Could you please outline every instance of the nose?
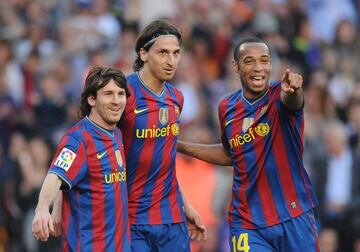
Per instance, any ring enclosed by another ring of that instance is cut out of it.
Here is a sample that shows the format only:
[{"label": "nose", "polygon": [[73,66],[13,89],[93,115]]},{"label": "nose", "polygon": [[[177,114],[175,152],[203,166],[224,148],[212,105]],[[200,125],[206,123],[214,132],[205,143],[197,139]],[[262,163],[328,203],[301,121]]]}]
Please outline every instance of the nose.
[{"label": "nose", "polygon": [[176,58],[173,54],[169,54],[167,58],[167,63],[169,66],[173,66],[175,63],[177,59]]},{"label": "nose", "polygon": [[253,70],[258,72],[262,70],[263,68],[263,67],[260,61],[256,61],[254,65]]},{"label": "nose", "polygon": [[123,98],[123,96],[121,95],[114,95],[112,102],[115,104],[120,104],[122,102]]}]

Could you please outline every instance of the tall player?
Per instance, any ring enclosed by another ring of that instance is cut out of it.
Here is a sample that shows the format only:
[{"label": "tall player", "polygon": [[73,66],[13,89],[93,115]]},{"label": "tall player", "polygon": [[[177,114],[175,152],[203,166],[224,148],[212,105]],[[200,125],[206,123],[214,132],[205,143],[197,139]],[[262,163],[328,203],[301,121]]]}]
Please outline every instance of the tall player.
[{"label": "tall player", "polygon": [[203,239],[206,231],[198,215],[187,202],[183,202],[183,198],[176,177],[175,166],[176,144],[179,133],[179,119],[183,104],[183,96],[181,92],[172,86],[169,82],[174,75],[180,60],[180,47],[182,39],[178,29],[164,21],[154,21],[144,28],[137,39],[136,46],[137,59],[134,63],[134,72],[127,77],[129,88],[131,93],[122,119],[119,125],[125,136],[124,140],[127,169],[129,204],[129,212],[132,246],[132,251],[189,251],[189,236],[186,224],[186,215],[195,230],[190,230],[190,235],[195,235],[197,239]]},{"label": "tall player", "polygon": [[129,226],[127,206],[127,197],[126,174],[122,135],[120,131],[116,126],[124,110],[129,92],[126,79],[122,72],[116,69],[108,68],[94,68],[88,74],[82,95],[80,108],[83,119],[68,131],[59,143],[56,154],[52,162],[48,173],[42,186],[32,225],[34,237],[45,242],[51,233],[55,232],[52,218],[49,212],[49,208],[56,196],[59,189],[63,190],[62,223],[63,236],[62,243],[62,251],[131,251]]},{"label": "tall player", "polygon": [[200,159],[222,165],[232,165],[234,169],[233,178],[232,201],[229,209],[230,243],[231,251],[249,252],[254,251],[258,252],[279,251],[283,252],[312,251],[319,251],[315,221],[313,210],[317,202],[310,180],[304,168],[302,159],[303,147],[303,129],[304,125],[303,110],[304,101],[301,76],[290,71],[286,71],[281,82],[269,82],[271,70],[271,59],[268,46],[261,40],[257,38],[249,38],[242,41],[235,47],[233,65],[241,80],[242,89],[226,97],[219,105],[219,116],[221,127],[222,144],[212,145],[191,144],[179,141],[178,146],[179,151]]}]

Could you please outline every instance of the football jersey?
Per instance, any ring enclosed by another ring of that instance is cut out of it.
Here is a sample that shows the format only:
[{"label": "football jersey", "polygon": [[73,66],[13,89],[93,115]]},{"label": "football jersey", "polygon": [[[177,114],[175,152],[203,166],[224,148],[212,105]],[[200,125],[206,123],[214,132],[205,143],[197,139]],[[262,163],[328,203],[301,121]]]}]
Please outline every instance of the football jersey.
[{"label": "football jersey", "polygon": [[163,91],[159,96],[151,91],[140,79],[138,73],[133,73],[127,77],[129,87],[131,95],[128,99],[125,111],[119,125],[124,135],[124,143],[127,168],[128,205],[130,224],[160,224],[177,223],[185,221],[183,203],[176,176],[175,166],[176,144],[179,133],[179,119],[183,104],[183,97],[182,93],[170,84],[165,81]]},{"label": "football jersey", "polygon": [[80,121],[67,132],[59,143],[56,154],[50,166],[49,173],[55,173],[62,181],[61,189],[63,190],[62,223],[63,230],[62,245],[62,251],[130,251],[130,235],[127,206],[127,194],[125,161],[121,132],[117,127],[113,132],[104,129],[92,122],[86,117]]},{"label": "football jersey", "polygon": [[245,228],[252,229],[271,226],[300,215],[316,206],[317,200],[309,178],[304,168],[302,159],[303,149],[303,130],[304,126],[303,109],[294,112],[287,109],[282,103],[280,98],[281,88],[281,82],[271,83],[267,92],[260,98],[251,102],[244,98],[242,89],[223,99],[219,105],[219,117],[221,125],[221,133],[223,145],[231,155],[234,169],[233,174],[232,200],[230,204],[228,220],[231,228]]}]

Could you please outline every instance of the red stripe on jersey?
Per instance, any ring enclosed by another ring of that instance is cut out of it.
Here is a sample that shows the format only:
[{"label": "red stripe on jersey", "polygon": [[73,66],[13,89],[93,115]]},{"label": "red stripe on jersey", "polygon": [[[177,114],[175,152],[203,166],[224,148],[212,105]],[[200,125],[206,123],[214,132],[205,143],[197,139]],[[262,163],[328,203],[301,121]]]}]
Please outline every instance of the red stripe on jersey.
[{"label": "red stripe on jersey", "polygon": [[76,153],[77,155],[71,166],[71,170],[70,168],[67,172],[67,175],[71,182],[72,181],[73,181],[78,174],[85,161],[86,157],[84,154],[86,153],[83,143],[81,142]]},{"label": "red stripe on jersey", "polygon": [[[127,102],[124,113],[120,122],[122,132],[123,132],[126,137],[126,141],[124,141],[124,142],[126,146],[125,151],[128,152],[130,150],[130,146],[132,145],[133,138],[135,135],[135,118],[128,120],[124,119],[127,117],[133,116],[134,112],[133,112],[136,107],[135,96],[135,92],[131,85],[128,85],[131,94],[132,95],[127,98]],[[126,125],[122,124],[126,121]],[[125,153],[125,157],[128,155]],[[126,163],[125,160],[124,163]]]},{"label": "red stripe on jersey", "polygon": [[[316,204],[313,202],[313,198],[311,195],[311,190],[308,184],[306,179],[304,178],[306,177],[305,173],[305,169],[301,169],[301,172],[302,180],[304,184],[306,191],[308,199],[311,203],[311,204],[314,208]],[[302,118],[301,123],[300,133],[300,137],[302,144],[304,141],[304,125],[305,121],[304,118]],[[304,145],[301,145],[301,147],[299,155],[301,158],[303,155],[303,151]],[[296,125],[296,120],[295,116],[293,121],[294,129]]]},{"label": "red stripe on jersey", "polygon": [[[239,175],[239,180],[241,181],[239,187],[237,194],[239,195],[239,199],[240,203],[238,207],[242,216],[243,220],[242,224],[242,228],[254,229],[254,225],[252,223],[252,216],[248,201],[247,196],[246,190],[249,188],[250,182],[247,169],[246,162],[243,155],[236,155],[235,160],[237,167]],[[234,120],[232,127],[232,131],[233,131],[231,135],[235,135],[240,132],[242,132],[243,119],[239,120]],[[235,107],[234,118],[243,118],[241,114],[244,114],[245,109],[242,103],[239,100]],[[238,146],[239,150],[235,151],[238,153],[242,153],[242,146]]]},{"label": "red stripe on jersey", "polygon": [[[65,193],[61,193],[63,194],[62,213],[62,228],[67,235],[68,231],[70,219],[70,215],[71,213],[70,206],[70,201],[68,197]],[[63,242],[62,247],[63,245],[63,250],[61,251],[65,252],[69,251],[68,242],[68,240],[67,239],[63,239]]]},{"label": "red stripe on jersey", "polygon": [[[277,113],[276,103],[272,103],[269,107],[268,112],[272,127],[272,149],[274,153],[274,157],[280,178],[282,189],[285,195],[287,206],[290,212],[291,217],[293,218],[303,213],[302,209],[299,202],[294,185],[291,173],[289,161],[287,155],[286,149],[286,145],[284,141],[284,136],[282,133],[281,126],[278,119],[275,115]],[[293,208],[292,204],[295,203],[297,207]],[[279,95],[279,91],[278,93],[270,94],[273,95]],[[274,96],[269,98],[273,101]],[[276,132],[273,130],[276,129]]]},{"label": "red stripe on jersey", "polygon": [[[151,198],[152,198],[151,206],[149,209],[149,223],[162,223],[160,199],[159,196],[160,194],[161,196],[164,188],[163,180],[165,179],[158,176],[166,176],[161,171],[164,165],[169,168],[169,164],[165,164],[162,161],[162,166],[158,174],[157,178],[154,179],[155,183]],[[147,141],[145,147],[142,151],[142,156],[150,157],[154,157],[156,137],[152,139]],[[148,121],[147,128],[152,128],[151,122],[158,122],[158,113],[149,113],[147,119]],[[142,86],[141,89],[146,101],[154,100],[154,98],[148,94],[148,90],[147,92]],[[148,172],[147,176],[148,178],[151,171],[151,166],[152,162],[148,162],[148,168],[146,169]],[[151,106],[149,105],[156,106],[156,111],[160,110],[159,109],[156,101],[154,103],[147,104],[147,108]],[[140,161],[141,164],[144,161]]]},{"label": "red stripe on jersey", "polygon": [[88,132],[83,132],[83,136],[88,145],[87,148],[87,153],[89,153],[88,159],[89,173],[90,181],[91,201],[93,229],[93,251],[106,251],[106,245],[105,232],[106,228],[105,207],[105,198],[103,186],[103,179],[101,171],[99,168],[101,165],[100,160],[96,158],[96,155],[91,155],[91,153],[97,153],[97,149],[91,136]]},{"label": "red stripe on jersey", "polygon": [[[113,184],[114,188],[114,199],[116,215],[115,216],[116,220],[115,221],[117,227],[115,231],[115,249],[121,251],[123,250],[123,246],[122,248],[123,243],[122,239],[124,236],[122,226],[123,228],[123,224],[124,218],[123,220],[121,212],[122,213],[124,212],[124,208],[123,204],[121,204],[123,201],[123,197],[121,194],[121,183],[115,183]],[[115,153],[115,149],[113,147],[112,141],[108,141],[110,142],[107,142],[106,150],[110,150],[111,155],[109,155],[109,158],[112,169],[112,172],[118,172],[118,164],[116,159],[116,155],[112,154]],[[121,142],[121,140],[115,135],[116,139],[117,137],[117,142]],[[125,161],[123,158],[122,151],[121,152],[120,150],[123,161],[123,165]],[[118,147],[121,148],[121,146]]]},{"label": "red stripe on jersey", "polygon": [[[136,223],[136,215],[138,208],[139,201],[142,197],[143,192],[145,188],[145,185],[148,180],[149,173],[151,170],[152,161],[155,148],[155,138],[151,139],[146,139],[144,142],[143,148],[139,156],[139,160],[138,164],[143,165],[140,167],[136,167],[135,170],[136,171],[129,195],[129,209],[130,223]],[[151,129],[154,126],[150,123],[158,121],[158,113],[147,113],[147,128]],[[154,110],[153,105],[157,106],[157,103],[153,103],[151,105],[147,102],[155,99],[149,95],[141,86],[141,90],[144,96],[147,103],[147,107],[150,111]],[[157,218],[161,220],[160,215],[160,208],[157,208]],[[152,219],[155,219],[155,216],[149,216],[149,223],[151,223]],[[151,208],[153,207],[151,202]]]},{"label": "red stripe on jersey", "polygon": [[[170,161],[168,162],[174,161],[174,165],[173,170],[168,172],[171,172],[171,190],[169,193],[169,198],[172,220],[175,222],[179,222],[182,220],[181,211],[182,206],[178,205],[177,194],[178,182],[176,177],[175,160],[166,159]],[[166,140],[166,144],[164,147],[163,153],[164,157],[172,157],[172,150],[176,149],[176,139],[174,135],[170,134]],[[168,90],[166,96],[167,104],[169,104],[169,122],[176,122],[177,120],[175,112],[175,103],[172,97],[170,95]],[[178,99],[182,99],[182,96],[180,92],[174,89],[175,94],[177,99],[180,103],[180,106],[182,107],[182,102]],[[163,164],[162,170],[164,170],[171,166],[171,164]],[[182,108],[178,108],[181,110]],[[166,178],[164,175],[164,179]]]},{"label": "red stripe on jersey", "polygon": [[[173,88],[173,91],[177,100],[179,103],[180,108],[179,108],[180,110],[180,114],[182,111],[184,100],[183,94],[177,89],[175,88]],[[167,95],[171,95],[169,94],[167,93]]]},{"label": "red stripe on jersey", "polygon": [[[265,166],[265,158],[264,151],[262,151],[266,149],[265,143],[265,139],[259,136],[254,143],[254,149],[256,156],[256,164],[258,169],[256,176],[259,179],[255,179],[256,183],[257,190],[259,194],[260,202],[261,203],[264,216],[267,227],[275,223],[279,223],[279,218],[277,210],[274,199],[273,199],[268,177],[266,173]],[[257,109],[255,118],[258,118],[259,113],[262,108],[261,106]]]}]

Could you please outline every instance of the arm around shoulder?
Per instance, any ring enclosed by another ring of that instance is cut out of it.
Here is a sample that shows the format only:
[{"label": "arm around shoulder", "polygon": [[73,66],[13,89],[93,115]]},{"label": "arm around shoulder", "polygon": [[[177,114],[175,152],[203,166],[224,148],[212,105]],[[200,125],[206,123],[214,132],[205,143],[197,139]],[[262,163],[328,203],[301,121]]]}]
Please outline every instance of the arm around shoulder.
[{"label": "arm around shoulder", "polygon": [[222,144],[202,144],[192,143],[178,140],[177,145],[177,151],[179,152],[190,156],[210,163],[218,165],[231,166],[232,164],[231,156],[229,154],[224,148]]}]

